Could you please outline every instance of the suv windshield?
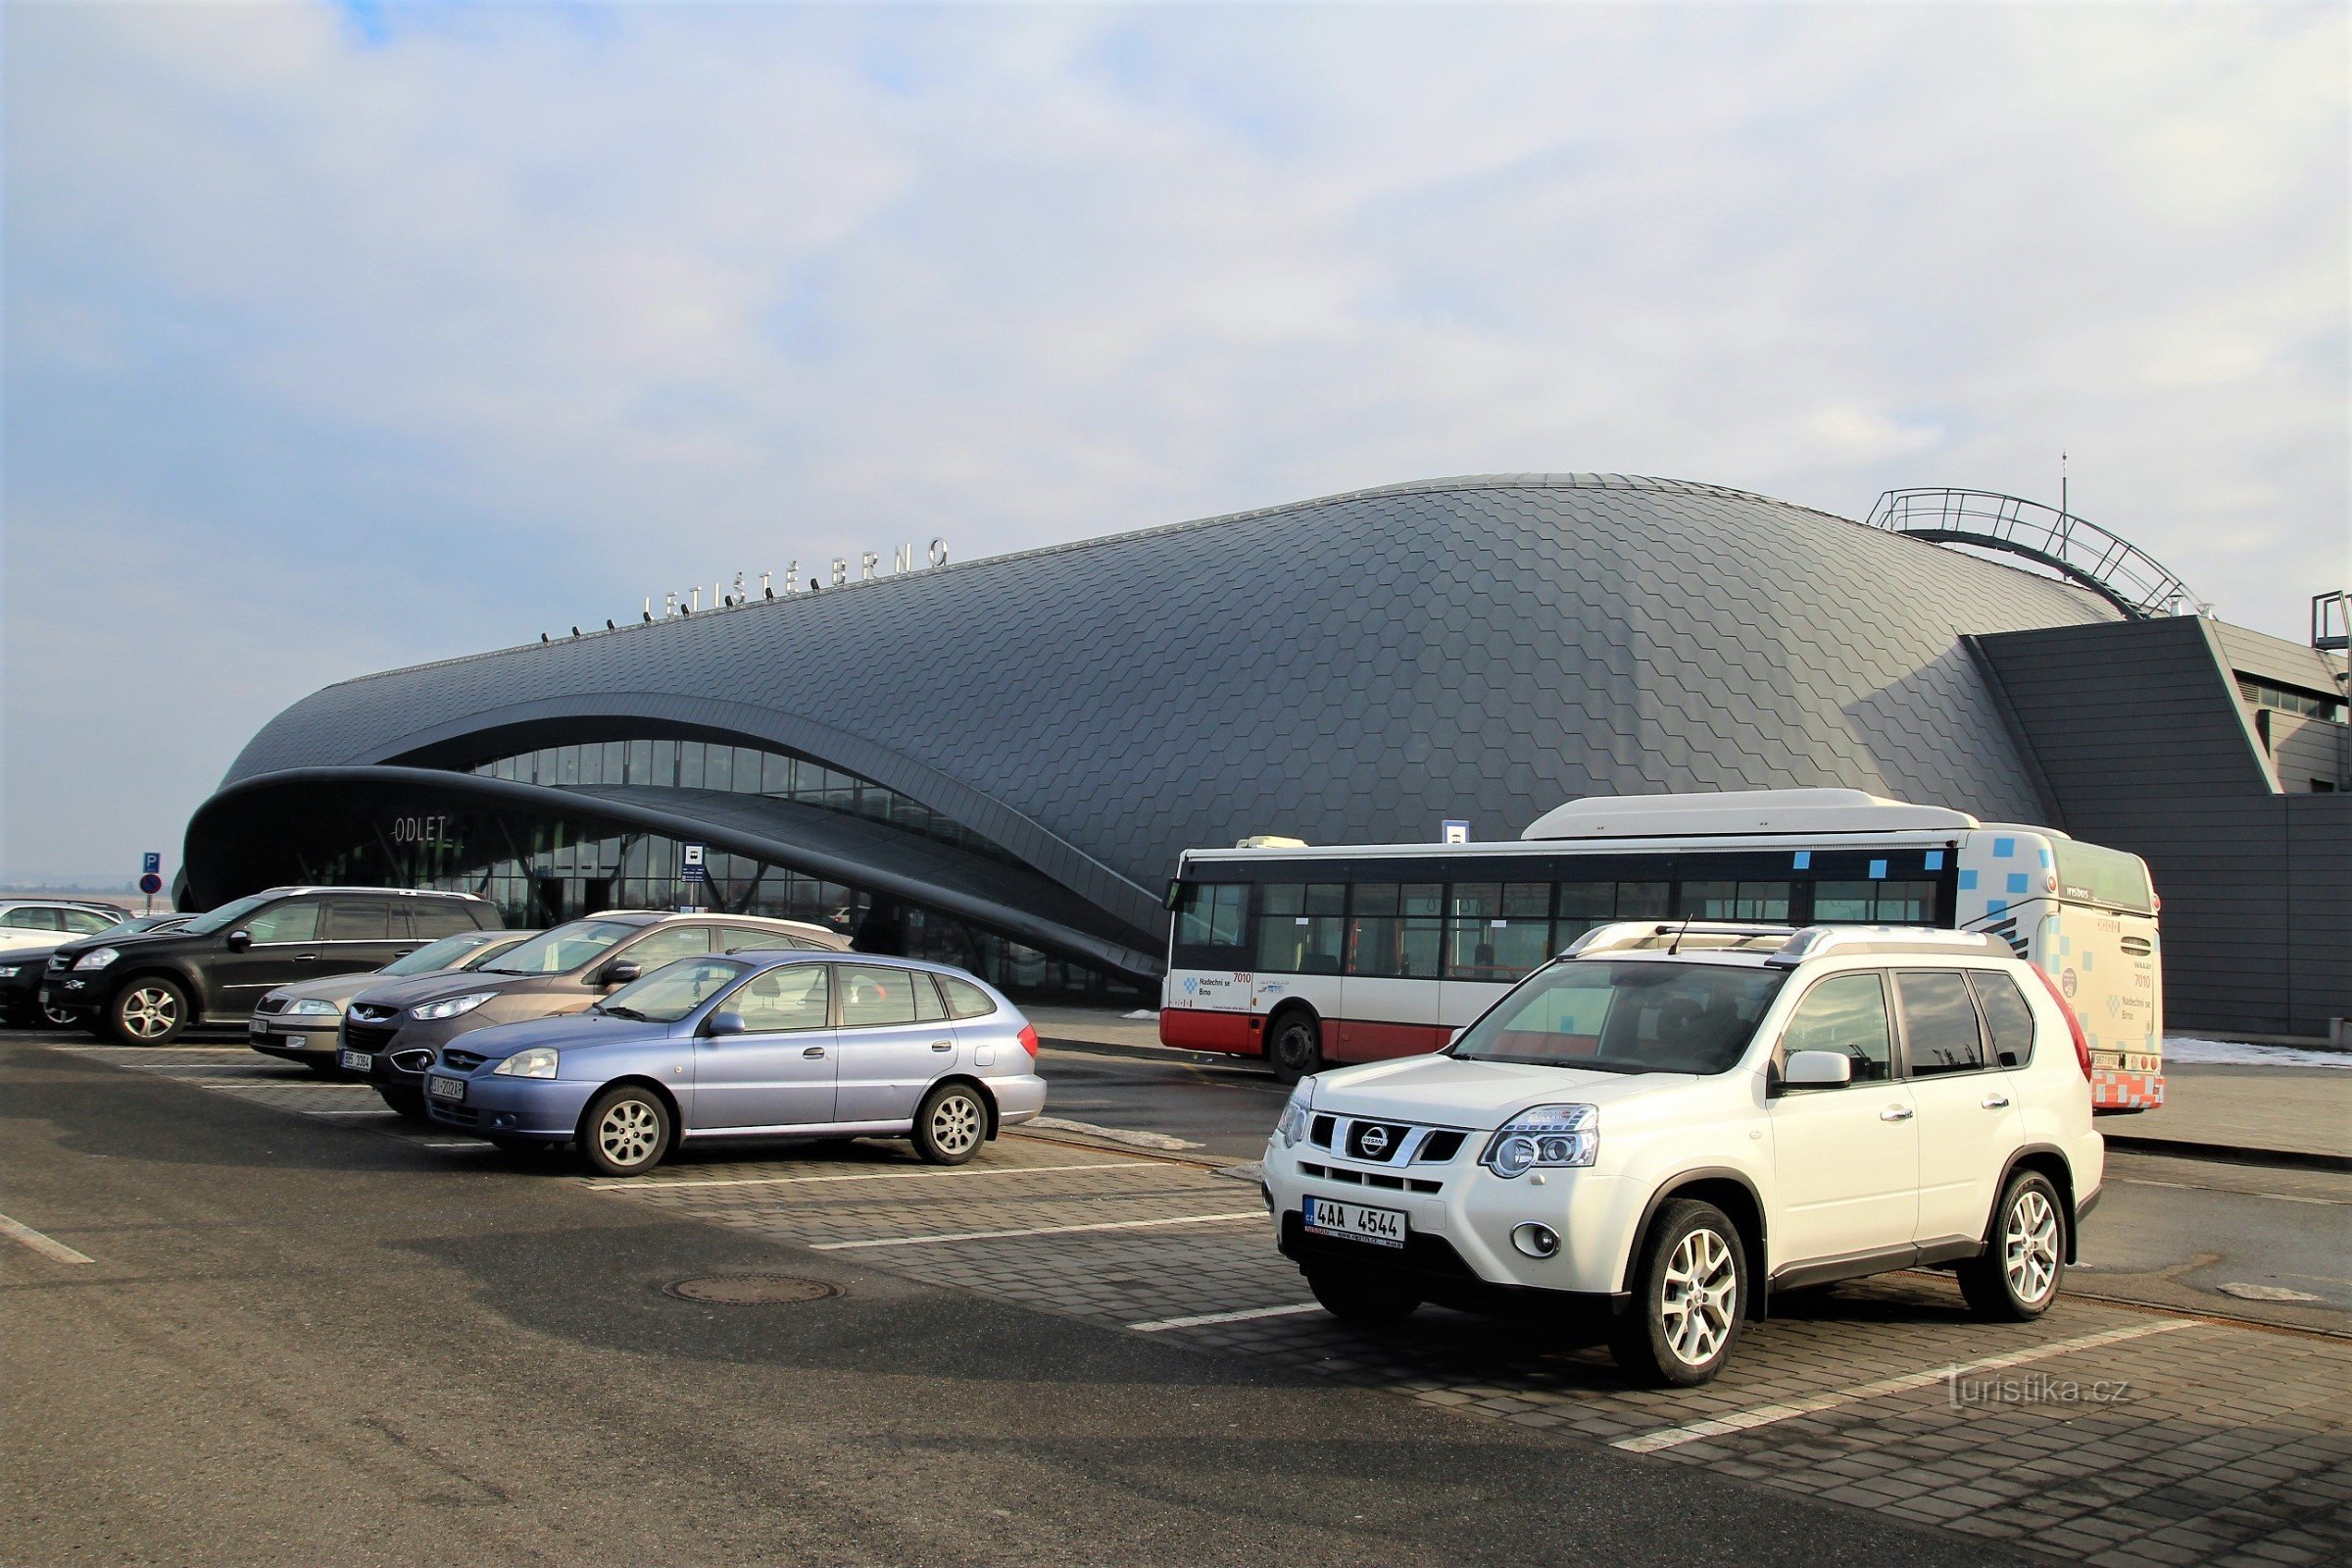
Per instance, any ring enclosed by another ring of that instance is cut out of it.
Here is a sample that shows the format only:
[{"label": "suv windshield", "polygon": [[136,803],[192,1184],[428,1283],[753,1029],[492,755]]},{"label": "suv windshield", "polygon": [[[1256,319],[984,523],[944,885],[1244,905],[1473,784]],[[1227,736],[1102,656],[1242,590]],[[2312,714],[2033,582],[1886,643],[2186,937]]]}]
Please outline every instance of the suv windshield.
[{"label": "suv windshield", "polygon": [[558,927],[520,944],[499,956],[495,962],[480,966],[478,972],[504,974],[555,974],[568,972],[589,963],[622,940],[638,932],[640,926],[610,921],[582,920]]},{"label": "suv windshield", "polygon": [[434,972],[457,966],[465,956],[494,940],[494,933],[453,935],[436,940],[386,965],[378,972],[385,975],[408,976]]},{"label": "suv windshield", "polygon": [[1682,962],[1576,960],[1554,964],[1533,977],[1471,1027],[1450,1050],[1455,1058],[1625,1072],[1721,1073],[1737,1064],[1788,972],[1781,969]]},{"label": "suv windshield", "polygon": [[623,987],[598,1004],[596,1010],[625,1018],[667,1023],[681,1019],[744,973],[744,965],[717,958],[681,959]]},{"label": "suv windshield", "polygon": [[225,929],[270,902],[273,896],[270,894],[256,894],[221,906],[194,919],[180,929],[189,934],[207,934]]}]

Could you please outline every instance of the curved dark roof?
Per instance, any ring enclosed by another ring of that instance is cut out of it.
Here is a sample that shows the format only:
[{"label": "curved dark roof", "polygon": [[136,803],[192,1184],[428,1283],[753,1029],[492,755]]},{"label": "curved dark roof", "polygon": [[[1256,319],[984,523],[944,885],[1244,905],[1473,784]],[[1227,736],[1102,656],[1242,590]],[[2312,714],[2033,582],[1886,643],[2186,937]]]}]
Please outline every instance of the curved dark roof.
[{"label": "curved dark roof", "polygon": [[481,761],[520,733],[645,733],[647,723],[754,738],[826,760],[911,796],[977,831],[1135,932],[1157,928],[1156,889],[1181,850],[1265,832],[1332,842],[1436,838],[1443,818],[1470,817],[1477,838],[1506,838],[1560,802],[1585,794],[1842,785],[2014,820],[2040,814],[2034,781],[1961,635],[2112,619],[2112,609],[2067,584],[1806,509],[1717,486],[1605,475],[1510,475],[1417,482],[1055,547],[368,676],[306,697],[254,736],[223,784],[293,768]]}]

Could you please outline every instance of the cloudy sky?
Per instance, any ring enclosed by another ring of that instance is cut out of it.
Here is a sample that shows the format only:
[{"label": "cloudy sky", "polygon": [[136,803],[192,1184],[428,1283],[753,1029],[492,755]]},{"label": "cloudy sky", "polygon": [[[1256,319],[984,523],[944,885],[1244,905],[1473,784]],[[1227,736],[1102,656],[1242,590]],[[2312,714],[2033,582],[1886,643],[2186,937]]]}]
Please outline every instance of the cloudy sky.
[{"label": "cloudy sky", "polygon": [[1889,485],[1960,483],[2056,500],[2059,450],[2071,452],[2075,508],[2165,560],[2228,618],[2300,639],[2308,594],[2347,579],[2347,31],[2341,7],[790,8],[779,6],[9,6],[5,7],[5,807],[0,876],[130,870],[146,847],[174,862],[185,815],[271,712],[329,680],[635,613],[648,593],[945,534],[959,559],[1410,478],[1494,470],[1606,469],[1718,481],[1858,516]]}]

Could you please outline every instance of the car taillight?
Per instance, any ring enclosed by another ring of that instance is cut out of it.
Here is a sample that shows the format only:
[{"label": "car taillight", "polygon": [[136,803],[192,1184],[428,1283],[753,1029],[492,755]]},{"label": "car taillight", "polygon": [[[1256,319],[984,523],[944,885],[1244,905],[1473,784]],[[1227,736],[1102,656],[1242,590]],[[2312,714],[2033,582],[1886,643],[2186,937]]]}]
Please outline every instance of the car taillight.
[{"label": "car taillight", "polygon": [[1033,1026],[1025,1024],[1018,1034],[1019,1042],[1034,1062],[1039,1054],[1040,1046],[1039,1039]]},{"label": "car taillight", "polygon": [[2075,1011],[2055,981],[2040,966],[2029,964],[2030,968],[2059,1006],[2067,1024],[2079,1066],[2086,1082],[2093,1081],[2093,1068],[2085,1033]]}]

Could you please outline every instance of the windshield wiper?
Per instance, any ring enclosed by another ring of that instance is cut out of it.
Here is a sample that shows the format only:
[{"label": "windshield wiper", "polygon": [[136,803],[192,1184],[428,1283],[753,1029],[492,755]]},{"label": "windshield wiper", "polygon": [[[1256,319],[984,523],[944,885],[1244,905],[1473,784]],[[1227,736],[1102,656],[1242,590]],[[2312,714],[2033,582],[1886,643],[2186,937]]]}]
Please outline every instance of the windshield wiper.
[{"label": "windshield wiper", "polygon": [[607,1005],[599,1005],[597,1010],[607,1015],[620,1017],[636,1021],[647,1021],[646,1015],[636,1009],[626,1006]]}]

